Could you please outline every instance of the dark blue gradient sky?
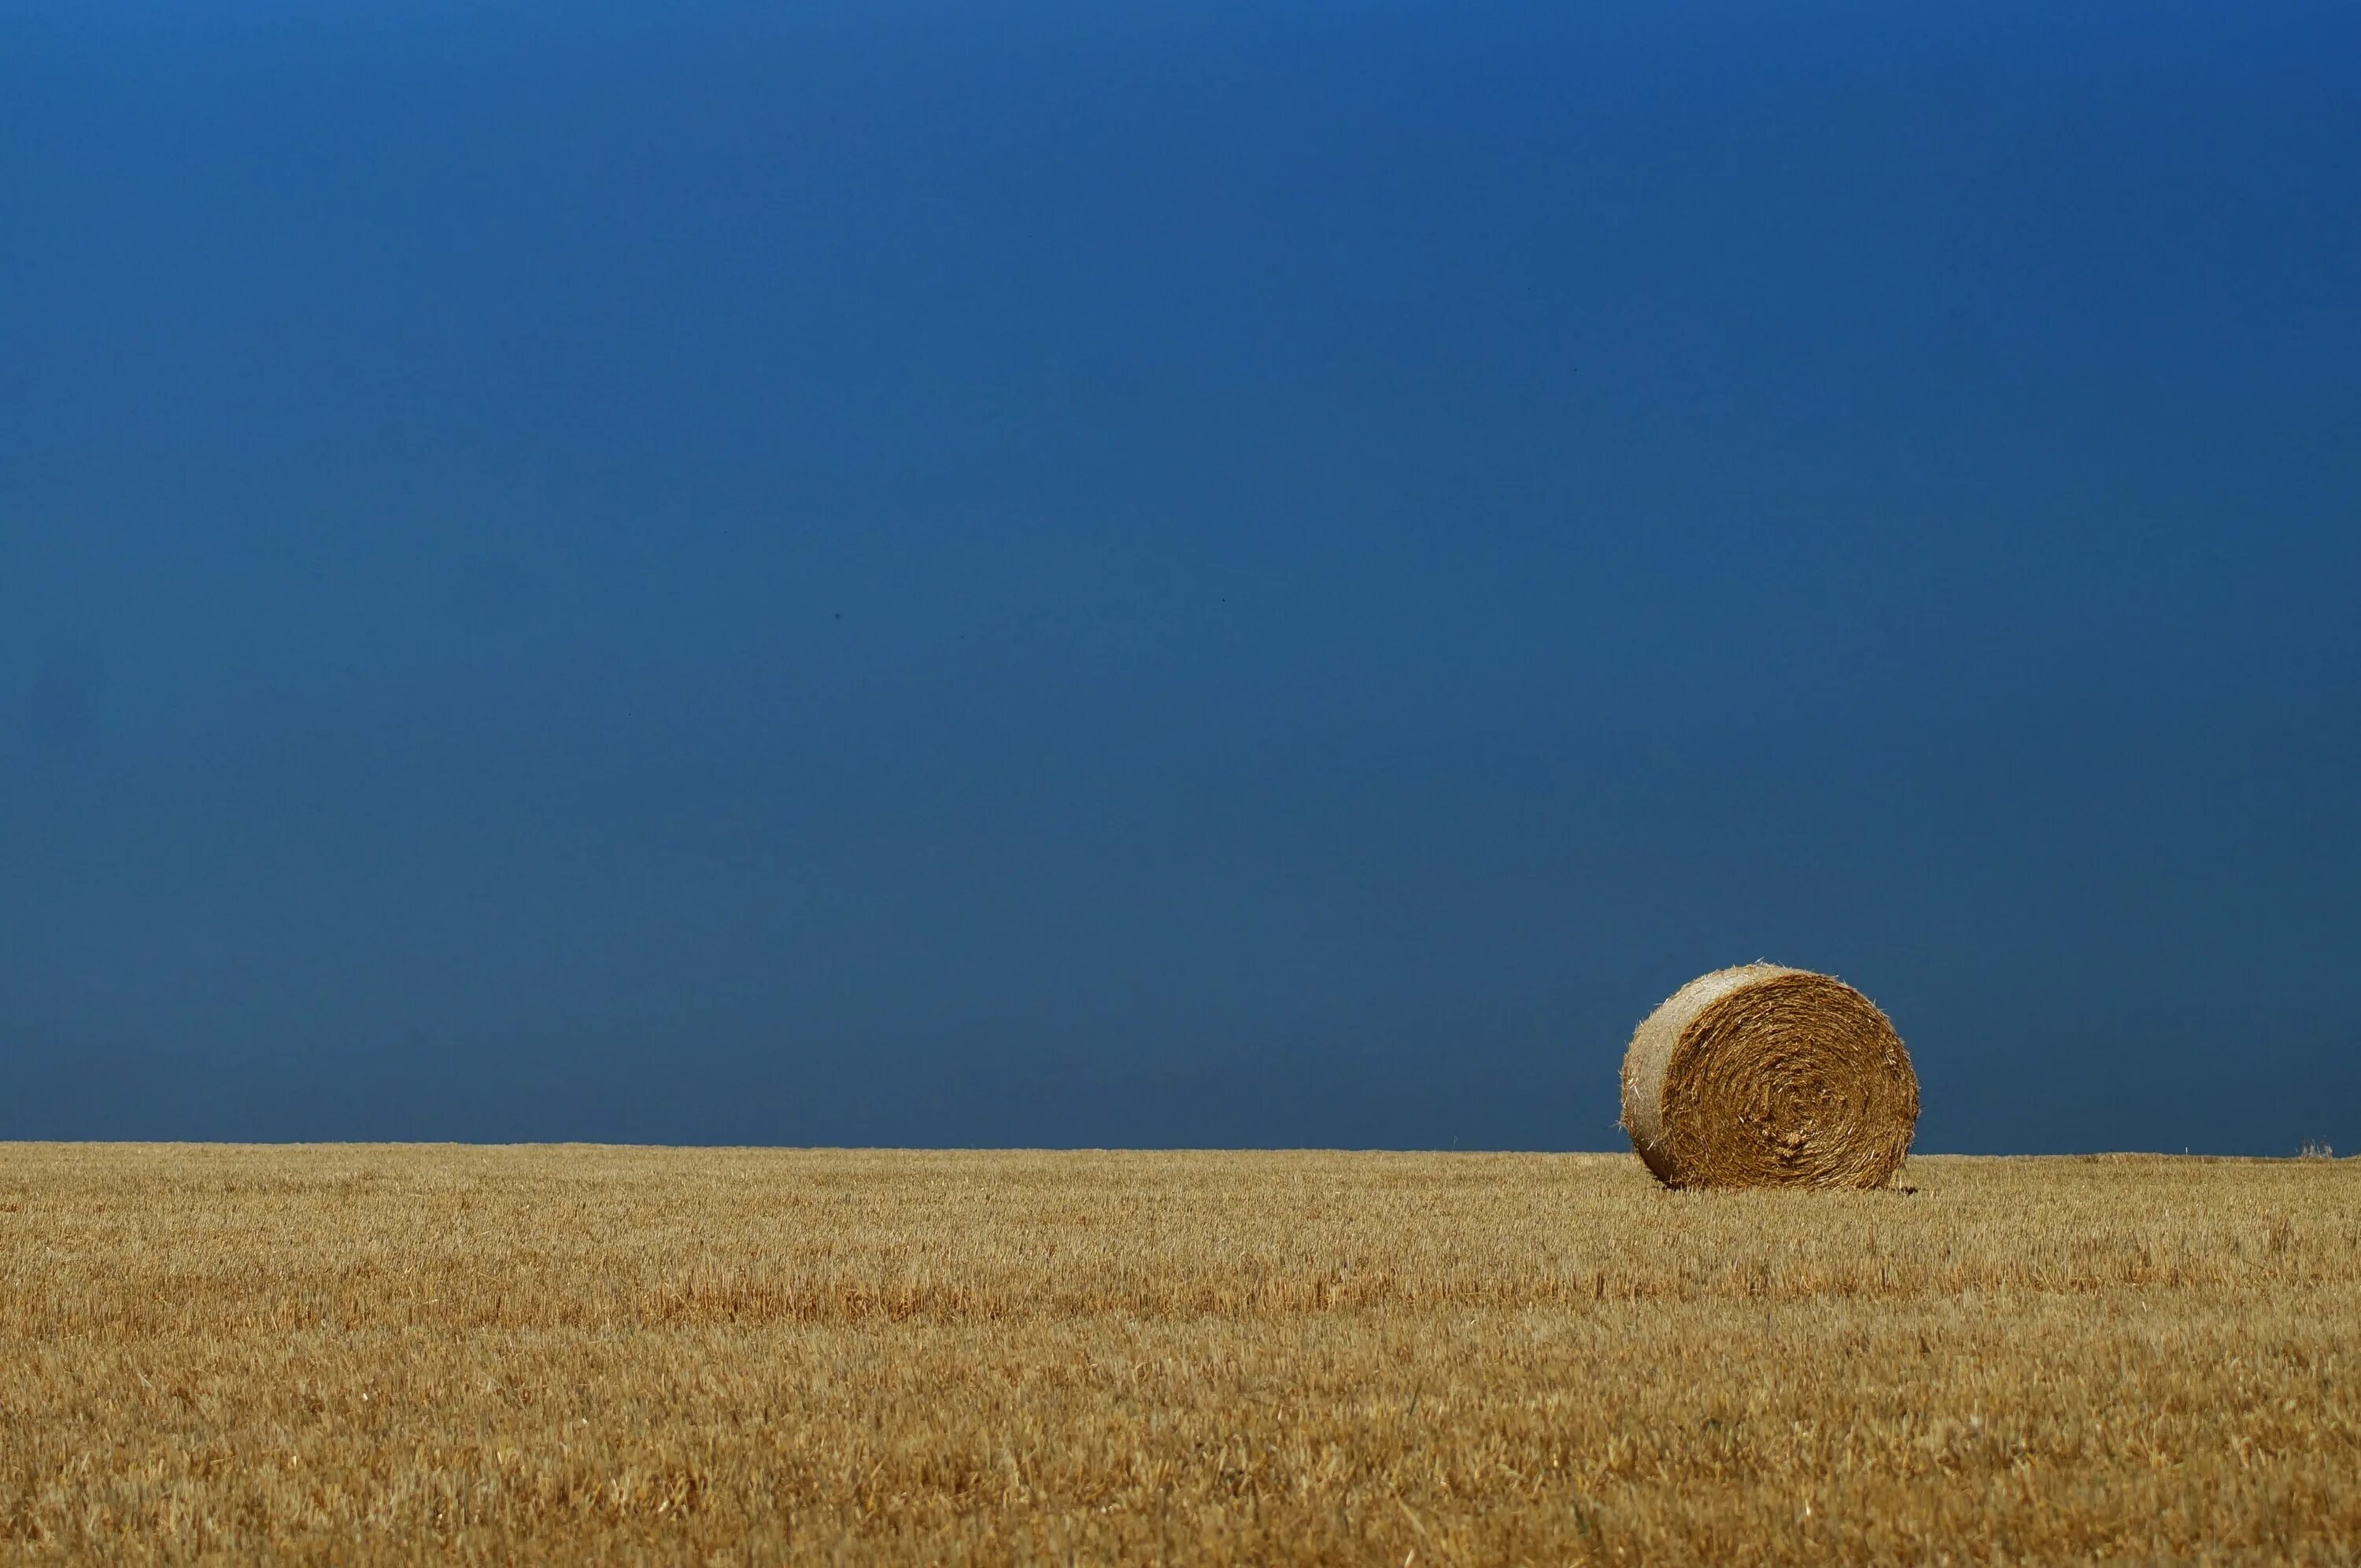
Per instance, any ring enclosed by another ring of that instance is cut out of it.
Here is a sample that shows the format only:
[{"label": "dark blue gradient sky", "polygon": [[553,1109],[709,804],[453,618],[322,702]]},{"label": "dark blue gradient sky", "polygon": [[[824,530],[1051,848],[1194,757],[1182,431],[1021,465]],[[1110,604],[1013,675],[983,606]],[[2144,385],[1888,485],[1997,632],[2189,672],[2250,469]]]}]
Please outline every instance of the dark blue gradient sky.
[{"label": "dark blue gradient sky", "polygon": [[2263,1151],[2361,1135],[2361,14],[2350,5],[902,5],[27,3],[0,7],[0,1136],[1609,1147],[1629,1027],[1692,973],[1763,956],[1844,974],[1888,1006],[1925,1079],[1924,1148]]}]

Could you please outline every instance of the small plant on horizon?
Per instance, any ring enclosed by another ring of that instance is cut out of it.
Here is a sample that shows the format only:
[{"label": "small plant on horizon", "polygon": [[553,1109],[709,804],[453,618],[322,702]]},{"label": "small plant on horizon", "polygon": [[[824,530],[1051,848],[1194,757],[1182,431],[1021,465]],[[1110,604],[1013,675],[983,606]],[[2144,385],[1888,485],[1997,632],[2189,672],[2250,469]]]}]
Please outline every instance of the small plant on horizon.
[{"label": "small plant on horizon", "polygon": [[2328,1160],[2335,1157],[2334,1149],[2327,1142],[2319,1140],[2306,1140],[2300,1146],[2297,1158],[2312,1160]]}]

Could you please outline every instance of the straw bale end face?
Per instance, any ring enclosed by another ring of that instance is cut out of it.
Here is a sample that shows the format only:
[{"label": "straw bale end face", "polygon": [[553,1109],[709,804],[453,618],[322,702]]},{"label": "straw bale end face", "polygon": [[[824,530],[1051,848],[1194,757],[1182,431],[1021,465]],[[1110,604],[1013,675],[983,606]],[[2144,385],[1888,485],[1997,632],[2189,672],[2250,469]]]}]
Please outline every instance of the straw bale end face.
[{"label": "straw bale end face", "polygon": [[1885,1015],[1861,992],[1828,976],[1763,963],[1708,972],[1683,988],[1642,1021],[1628,1047],[1622,1072],[1622,1124],[1649,1169],[1670,1187],[1765,1187],[1876,1188],[1889,1181],[1907,1153],[1918,1111],[1918,1087],[1905,1047]]}]

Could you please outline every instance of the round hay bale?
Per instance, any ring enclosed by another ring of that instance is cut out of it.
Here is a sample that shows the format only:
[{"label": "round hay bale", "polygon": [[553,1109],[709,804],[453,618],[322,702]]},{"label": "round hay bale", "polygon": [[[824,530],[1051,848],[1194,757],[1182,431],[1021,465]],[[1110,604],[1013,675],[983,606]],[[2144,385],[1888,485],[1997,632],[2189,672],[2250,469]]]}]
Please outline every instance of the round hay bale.
[{"label": "round hay bale", "polygon": [[1868,1189],[1886,1184],[1908,1151],[1919,1107],[1917,1082],[1905,1048],[1887,1018],[1865,995],[1831,977],[1764,962],[1713,971],[1686,984],[1638,1025],[1622,1068],[1622,1125],[1651,1171],[1675,1188],[1792,1186]]}]

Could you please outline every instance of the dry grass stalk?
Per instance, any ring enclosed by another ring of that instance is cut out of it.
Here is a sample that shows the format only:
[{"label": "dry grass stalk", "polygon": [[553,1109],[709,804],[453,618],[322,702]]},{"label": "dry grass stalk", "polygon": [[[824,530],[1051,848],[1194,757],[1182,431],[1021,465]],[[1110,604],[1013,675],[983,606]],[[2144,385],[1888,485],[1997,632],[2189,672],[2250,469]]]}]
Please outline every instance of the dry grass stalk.
[{"label": "dry grass stalk", "polygon": [[1908,1151],[1919,1107],[1917,1082],[1903,1043],[1883,1014],[1862,993],[1829,977],[1765,962],[1713,971],[1684,986],[1641,1024],[1629,1047],[1622,1071],[1622,1124],[1652,1172],[1672,1187],[1765,1187],[1875,1188],[1887,1184]]},{"label": "dry grass stalk", "polygon": [[2352,1564],[2360,1530],[2361,1162],[1922,1158],[1909,1162],[1916,1195],[1666,1192],[1625,1155],[958,1153],[340,1146],[256,1148],[0,1146],[0,1563],[976,1564],[1561,1564],[1758,1568],[2107,1562]]}]

